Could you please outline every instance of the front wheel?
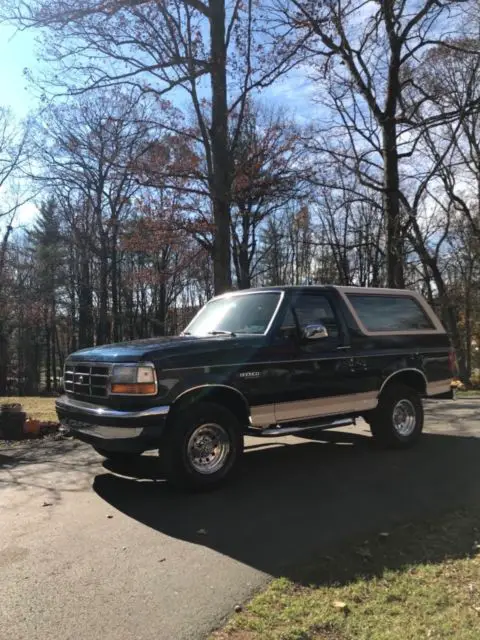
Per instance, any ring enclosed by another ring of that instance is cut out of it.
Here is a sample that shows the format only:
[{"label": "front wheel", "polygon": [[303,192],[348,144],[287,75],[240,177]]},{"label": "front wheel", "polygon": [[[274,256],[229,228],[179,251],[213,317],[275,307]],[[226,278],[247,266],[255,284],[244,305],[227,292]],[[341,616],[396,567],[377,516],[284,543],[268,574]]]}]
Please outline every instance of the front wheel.
[{"label": "front wheel", "polygon": [[243,441],[242,426],[234,415],[225,407],[213,403],[203,402],[178,411],[165,435],[160,453],[168,480],[173,484],[182,488],[201,490],[213,489],[231,479],[238,470],[243,452]]},{"label": "front wheel", "polygon": [[381,394],[377,408],[370,414],[369,419],[372,435],[381,445],[391,448],[407,448],[415,444],[420,437],[423,429],[424,415],[421,397],[414,389],[403,385],[392,385]]}]

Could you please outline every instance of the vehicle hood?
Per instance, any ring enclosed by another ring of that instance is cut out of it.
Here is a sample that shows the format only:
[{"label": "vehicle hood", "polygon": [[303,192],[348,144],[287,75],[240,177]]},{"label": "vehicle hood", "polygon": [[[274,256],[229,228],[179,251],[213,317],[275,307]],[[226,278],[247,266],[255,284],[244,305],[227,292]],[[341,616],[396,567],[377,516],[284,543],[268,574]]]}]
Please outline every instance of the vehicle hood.
[{"label": "vehicle hood", "polygon": [[[251,343],[252,338],[244,336],[239,337],[221,336],[198,337],[192,336],[174,336],[172,337],[162,337],[111,344],[79,350],[69,356],[68,361],[106,362],[110,363],[152,361],[163,366],[177,366],[184,362],[191,362],[193,358],[207,365],[214,353],[217,359],[220,353],[225,354],[246,347],[246,343]],[[255,337],[254,342],[259,341]]]}]

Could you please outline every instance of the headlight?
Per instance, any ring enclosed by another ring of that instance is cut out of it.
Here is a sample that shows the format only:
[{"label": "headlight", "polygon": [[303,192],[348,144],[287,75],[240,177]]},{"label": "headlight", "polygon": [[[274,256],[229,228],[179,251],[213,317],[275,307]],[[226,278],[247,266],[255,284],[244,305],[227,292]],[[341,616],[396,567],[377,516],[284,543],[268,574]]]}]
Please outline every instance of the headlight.
[{"label": "headlight", "polygon": [[140,365],[114,365],[111,374],[111,394],[122,395],[156,395],[157,391],[157,381],[155,368],[153,364],[147,363],[143,363]]}]

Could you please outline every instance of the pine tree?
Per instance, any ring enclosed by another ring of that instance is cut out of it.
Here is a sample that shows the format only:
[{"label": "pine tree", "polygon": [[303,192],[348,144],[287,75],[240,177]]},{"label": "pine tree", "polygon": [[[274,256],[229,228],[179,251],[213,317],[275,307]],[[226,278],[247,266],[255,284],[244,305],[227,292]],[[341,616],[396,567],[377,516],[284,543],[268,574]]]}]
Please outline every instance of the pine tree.
[{"label": "pine tree", "polygon": [[57,389],[57,367],[58,363],[56,322],[57,318],[58,289],[62,281],[63,249],[59,218],[55,201],[51,198],[41,204],[38,217],[30,234],[29,233],[33,257],[37,267],[38,299],[44,317],[44,342],[46,391],[50,392]]}]

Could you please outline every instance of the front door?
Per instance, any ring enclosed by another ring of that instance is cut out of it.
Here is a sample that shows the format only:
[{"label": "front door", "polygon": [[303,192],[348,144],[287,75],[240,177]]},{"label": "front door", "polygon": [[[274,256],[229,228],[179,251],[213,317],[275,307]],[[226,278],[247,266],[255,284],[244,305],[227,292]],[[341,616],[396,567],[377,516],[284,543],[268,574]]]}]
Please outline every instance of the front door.
[{"label": "front door", "polygon": [[[354,412],[362,401],[358,393],[358,377],[355,373],[354,362],[351,356],[348,336],[341,318],[336,314],[329,293],[309,291],[294,293],[277,334],[274,339],[282,354],[281,360],[276,363],[278,374],[277,398],[282,398],[275,403],[275,417],[277,423],[300,421]],[[321,324],[327,329],[327,336],[318,339],[310,340],[302,338],[304,327]]]}]

